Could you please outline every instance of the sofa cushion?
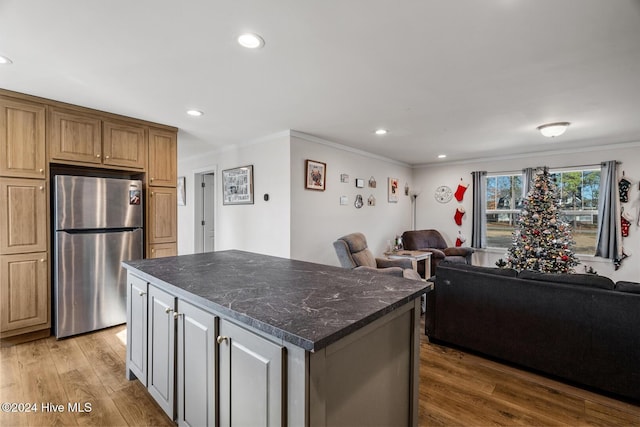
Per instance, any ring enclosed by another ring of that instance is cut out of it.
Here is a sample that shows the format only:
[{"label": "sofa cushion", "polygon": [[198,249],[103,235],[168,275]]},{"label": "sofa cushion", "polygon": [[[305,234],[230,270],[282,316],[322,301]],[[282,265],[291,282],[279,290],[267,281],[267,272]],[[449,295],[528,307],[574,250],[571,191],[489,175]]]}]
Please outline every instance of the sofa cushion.
[{"label": "sofa cushion", "polygon": [[618,281],[615,286],[615,289],[621,292],[625,292],[629,293],[640,294],[640,283],[636,282],[622,281]]},{"label": "sofa cushion", "polygon": [[614,289],[614,282],[610,279],[606,277],[593,274],[561,273],[545,273],[529,270],[522,270],[518,275],[519,278],[541,281],[568,284],[612,290]]},{"label": "sofa cushion", "polygon": [[[504,268],[488,267],[471,265],[453,261],[446,258],[439,266],[449,267],[455,269],[474,272],[480,272],[500,276],[517,277],[517,271],[512,269]],[[436,273],[437,276],[437,270]]]}]

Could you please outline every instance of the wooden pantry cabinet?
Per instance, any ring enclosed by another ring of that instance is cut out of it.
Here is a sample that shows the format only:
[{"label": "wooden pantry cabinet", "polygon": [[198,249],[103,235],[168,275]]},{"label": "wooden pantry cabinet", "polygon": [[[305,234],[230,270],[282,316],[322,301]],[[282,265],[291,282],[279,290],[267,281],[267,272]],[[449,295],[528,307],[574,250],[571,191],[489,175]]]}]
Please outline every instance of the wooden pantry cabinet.
[{"label": "wooden pantry cabinet", "polygon": [[24,334],[46,331],[51,327],[50,304],[49,231],[48,189],[46,151],[46,104],[8,97],[0,93],[0,338],[4,339]]},{"label": "wooden pantry cabinet", "polygon": [[51,161],[82,165],[95,165],[106,166],[110,168],[145,169],[147,148],[146,128],[142,125],[105,119],[99,115],[89,114],[76,111],[57,108],[50,108],[48,127],[48,132]]}]

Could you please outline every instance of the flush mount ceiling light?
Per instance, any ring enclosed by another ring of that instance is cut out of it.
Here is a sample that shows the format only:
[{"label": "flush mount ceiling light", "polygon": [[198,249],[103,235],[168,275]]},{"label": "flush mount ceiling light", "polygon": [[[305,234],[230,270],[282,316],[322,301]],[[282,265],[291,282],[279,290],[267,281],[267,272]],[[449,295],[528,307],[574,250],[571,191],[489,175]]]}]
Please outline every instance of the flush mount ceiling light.
[{"label": "flush mount ceiling light", "polygon": [[12,60],[7,57],[0,55],[0,65],[7,65],[12,64]]},{"label": "flush mount ceiling light", "polygon": [[442,159],[447,157],[447,155],[445,154],[441,154],[437,156],[439,157],[438,158]]},{"label": "flush mount ceiling light", "polygon": [[551,123],[542,125],[537,128],[545,137],[554,137],[562,135],[570,124],[569,122],[557,122],[555,123]]},{"label": "flush mount ceiling light", "polygon": [[388,130],[384,129],[377,129],[376,131],[375,129],[375,134],[378,135],[384,135],[388,133]]},{"label": "flush mount ceiling light", "polygon": [[265,43],[264,39],[260,36],[256,34],[252,33],[246,33],[239,36],[237,40],[240,45],[246,48],[253,49],[259,48],[263,47]]},{"label": "flush mount ceiling light", "polygon": [[187,110],[187,114],[191,116],[198,117],[202,116],[204,114],[202,111],[194,109],[189,109],[191,110]]}]

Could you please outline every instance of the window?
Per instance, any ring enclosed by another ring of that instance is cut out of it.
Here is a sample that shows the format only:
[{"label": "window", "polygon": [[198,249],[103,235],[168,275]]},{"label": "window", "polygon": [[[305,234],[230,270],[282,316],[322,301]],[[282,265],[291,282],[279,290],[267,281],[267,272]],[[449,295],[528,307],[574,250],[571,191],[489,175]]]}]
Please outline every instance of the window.
[{"label": "window", "polygon": [[594,254],[595,250],[598,221],[598,198],[600,183],[600,168],[597,169],[551,172],[559,191],[559,205],[562,219],[571,225],[573,238],[575,242],[574,251],[580,254]]},{"label": "window", "polygon": [[[575,242],[574,251],[579,254],[594,254],[595,250],[598,219],[598,198],[600,183],[600,167],[594,167],[582,170],[562,170],[550,171],[552,177],[555,181],[558,188],[558,200],[562,219],[571,225],[573,237]],[[506,248],[512,244],[512,234],[524,200],[523,195],[523,178],[521,174],[509,174],[507,175],[487,175],[486,180],[486,239],[487,247]]]},{"label": "window", "polygon": [[498,175],[486,177],[486,221],[487,225],[486,240],[488,247],[507,247],[511,245],[515,223],[521,208],[523,200],[522,195],[522,177],[519,173],[518,175]]}]

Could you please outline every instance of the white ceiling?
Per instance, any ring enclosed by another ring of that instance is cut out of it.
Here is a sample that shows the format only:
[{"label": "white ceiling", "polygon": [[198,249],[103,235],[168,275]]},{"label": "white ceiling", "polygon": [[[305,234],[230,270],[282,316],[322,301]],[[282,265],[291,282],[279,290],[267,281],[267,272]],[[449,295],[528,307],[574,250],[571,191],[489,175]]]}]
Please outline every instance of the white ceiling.
[{"label": "white ceiling", "polygon": [[[544,151],[560,146],[570,150],[589,146],[640,141],[640,0],[129,0],[0,0],[0,54],[10,57],[14,64],[0,67],[0,87],[39,96],[176,126],[182,130],[180,143],[204,142],[212,149],[243,143],[291,129],[414,165],[437,162],[436,155],[446,153],[449,161]],[[573,123],[563,136],[548,140],[535,131],[538,124],[565,120]],[[236,43],[237,36],[244,31],[258,32],[267,42],[262,50],[246,50]],[[184,114],[189,107],[204,110],[204,117],[194,118]],[[372,133],[379,126],[391,131],[383,137]]]}]

